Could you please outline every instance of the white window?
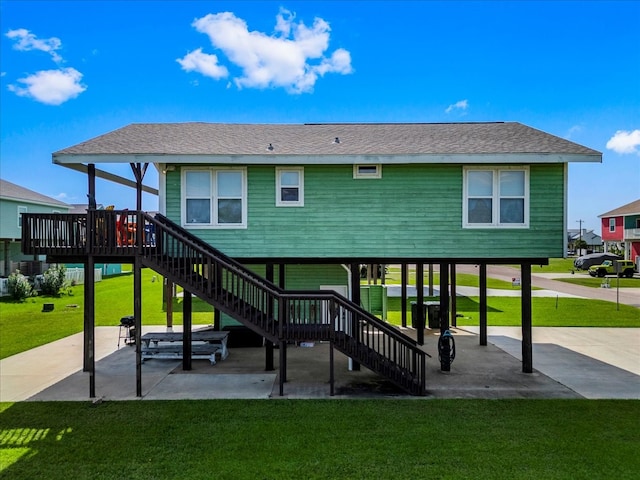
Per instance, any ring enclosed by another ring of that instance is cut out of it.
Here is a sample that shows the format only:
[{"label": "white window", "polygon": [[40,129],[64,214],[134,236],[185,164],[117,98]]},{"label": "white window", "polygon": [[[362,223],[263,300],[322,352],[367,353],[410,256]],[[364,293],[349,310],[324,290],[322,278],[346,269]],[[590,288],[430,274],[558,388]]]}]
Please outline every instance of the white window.
[{"label": "white window", "polygon": [[382,165],[353,165],[353,179],[378,179],[382,177]]},{"label": "white window", "polygon": [[463,226],[468,228],[479,227],[521,227],[527,227],[529,222],[529,169],[521,167],[511,168],[464,168],[464,185]]},{"label": "white window", "polygon": [[184,170],[182,180],[183,202],[183,224],[192,227],[198,226],[224,228],[245,228],[247,215],[246,174],[246,169],[204,169],[200,170]]},{"label": "white window", "polygon": [[281,167],[276,167],[276,206],[304,206],[304,169],[300,167],[287,168]]},{"label": "white window", "polygon": [[609,232],[615,232],[616,229],[615,218],[609,218]]},{"label": "white window", "polygon": [[20,229],[22,226],[22,213],[27,213],[27,207],[25,206],[18,206],[17,209],[17,224]]}]

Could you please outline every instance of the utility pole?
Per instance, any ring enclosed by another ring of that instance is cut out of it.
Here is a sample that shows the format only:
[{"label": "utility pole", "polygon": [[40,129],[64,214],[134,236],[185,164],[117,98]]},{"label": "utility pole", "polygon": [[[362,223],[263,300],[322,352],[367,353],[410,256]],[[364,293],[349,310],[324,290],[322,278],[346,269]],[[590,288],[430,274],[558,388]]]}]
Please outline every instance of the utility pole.
[{"label": "utility pole", "polygon": [[577,221],[579,224],[579,241],[578,245],[579,249],[579,255],[577,256],[581,256],[582,254],[582,226],[583,220],[581,219]]}]

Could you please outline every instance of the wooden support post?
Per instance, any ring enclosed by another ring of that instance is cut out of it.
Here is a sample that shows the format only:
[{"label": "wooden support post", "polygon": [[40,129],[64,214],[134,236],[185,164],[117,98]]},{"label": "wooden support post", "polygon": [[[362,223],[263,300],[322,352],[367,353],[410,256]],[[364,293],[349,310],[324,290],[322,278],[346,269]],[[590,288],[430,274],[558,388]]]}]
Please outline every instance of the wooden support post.
[{"label": "wooden support post", "polygon": [[[271,371],[275,370],[274,363],[274,345],[272,341],[265,339],[265,371]],[[267,264],[265,274],[266,280],[273,283],[274,281],[274,264]],[[273,318],[273,305],[269,305],[267,314],[269,319]]]},{"label": "wooden support post", "polygon": [[[358,263],[353,263],[350,265],[352,281],[351,299],[356,305],[360,306],[361,302],[360,285],[360,269]],[[354,338],[356,342],[360,341],[359,325],[356,317],[354,316],[351,326],[351,334]],[[356,360],[352,358],[351,361],[351,370],[356,371],[360,371],[360,363]],[[370,273],[370,268],[367,269]]]},{"label": "wooden support post", "polygon": [[[450,302],[448,286],[449,286],[449,264],[445,263],[440,263],[440,329],[441,337],[449,328],[449,302]],[[450,371],[450,351],[448,347],[444,347],[444,351],[439,352],[440,354],[441,371]]]},{"label": "wooden support post", "polygon": [[412,318],[412,322],[416,328],[417,340],[418,345],[424,345],[425,316],[424,307],[424,263],[416,263],[416,270],[416,318]]},{"label": "wooden support post", "polygon": [[213,327],[214,331],[221,331],[221,312],[218,308],[214,308],[213,317]]},{"label": "wooden support post", "polygon": [[279,395],[284,397],[284,384],[286,381],[286,341],[282,340],[281,339],[279,349],[279,364],[280,369],[279,374]]},{"label": "wooden support post", "polygon": [[456,264],[452,263],[450,266],[450,273],[451,271],[450,281],[451,295],[450,293],[451,307],[451,326],[456,327],[457,325],[457,316],[456,318],[457,313],[456,296],[457,295],[456,288]]},{"label": "wooden support post", "polygon": [[10,239],[5,239],[3,242],[4,247],[3,254],[3,259],[4,269],[3,276],[7,277],[11,274],[10,267],[9,253],[10,243]]},{"label": "wooden support post", "polygon": [[330,396],[334,396],[335,395],[334,384],[335,380],[334,373],[334,352],[333,341],[330,341],[330,363]]},{"label": "wooden support post", "polygon": [[170,279],[165,279],[165,283],[164,294],[166,305],[166,322],[167,330],[171,331],[173,327],[173,283]]},{"label": "wooden support post", "polygon": [[434,289],[433,284],[434,286],[433,269],[433,264],[429,264],[429,271],[428,276],[429,288],[428,293],[429,297],[433,297],[434,295]]},{"label": "wooden support post", "polygon": [[143,167],[141,163],[129,163],[136,180],[136,210],[140,212],[142,209],[142,183],[147,169],[149,164],[145,163]]},{"label": "wooden support post", "polygon": [[449,271],[449,265],[443,262],[440,266],[440,329],[442,334],[449,329],[449,304],[450,300],[448,287],[449,281],[448,275]]},{"label": "wooden support post", "polygon": [[408,273],[408,265],[403,263],[401,266],[401,323],[402,327],[407,327],[407,295]]},{"label": "wooden support post", "polygon": [[142,265],[140,256],[136,255],[133,266],[134,272],[134,282],[133,289],[134,303],[133,307],[134,313],[135,336],[136,356],[136,394],[138,397],[142,397],[142,364],[141,341],[142,319]]},{"label": "wooden support post", "polygon": [[532,358],[532,329],[531,278],[531,264],[521,264],[521,299],[522,321],[522,368],[524,373],[533,373]]},{"label": "wooden support post", "polygon": [[83,371],[89,372],[89,379],[90,383],[89,390],[89,398],[95,398],[95,269],[94,259],[93,255],[88,255],[84,265],[85,273],[84,304],[84,352]]},{"label": "wooden support post", "polygon": [[487,265],[484,263],[479,266],[480,269],[479,276],[480,303],[479,306],[479,324],[480,346],[487,346]]},{"label": "wooden support post", "polygon": [[[96,189],[95,178],[96,180],[95,164],[88,164],[87,168],[88,186],[88,195],[87,193],[89,210],[94,210],[97,208],[96,193]],[[95,232],[91,230],[90,234],[95,234]],[[89,227],[90,229],[95,227]]]},{"label": "wooden support post", "polygon": [[186,290],[183,290],[183,370],[192,370],[192,364],[191,356],[192,346],[192,337],[191,333],[192,325],[192,294]]}]

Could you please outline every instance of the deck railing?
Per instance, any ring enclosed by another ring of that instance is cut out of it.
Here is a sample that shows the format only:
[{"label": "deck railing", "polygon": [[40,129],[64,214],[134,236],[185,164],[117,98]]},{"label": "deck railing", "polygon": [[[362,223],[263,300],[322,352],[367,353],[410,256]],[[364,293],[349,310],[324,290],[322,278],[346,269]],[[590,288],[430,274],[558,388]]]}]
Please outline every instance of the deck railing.
[{"label": "deck railing", "polygon": [[212,304],[234,317],[258,327],[271,340],[332,341],[335,347],[373,370],[383,374],[400,386],[414,394],[424,394],[426,378],[426,353],[420,349],[415,341],[339,294],[329,291],[300,291],[284,290],[249,270],[241,264],[162,216],[149,217],[145,214],[144,222],[153,224],[156,237],[155,248],[143,247],[143,264],[171,275],[181,274],[178,283],[182,283],[199,296],[208,298]]},{"label": "deck railing", "polygon": [[22,214],[22,250],[25,255],[79,256],[89,254],[103,256],[134,255],[140,245],[153,246],[155,241],[153,227],[150,223],[144,221],[141,212],[132,211],[126,210],[90,210],[85,214],[44,214],[28,213]]},{"label": "deck railing", "polygon": [[161,215],[151,216],[142,212],[98,210],[89,212],[85,215],[67,214],[23,214],[23,251],[28,254],[71,255],[138,255],[143,265],[153,269],[222,311],[252,328],[271,341],[331,341],[336,348],[371,369],[385,376],[410,393],[420,395],[425,394],[426,374],[426,353],[419,348],[415,341],[339,294],[329,291],[298,291],[284,290],[249,270],[241,264]]}]

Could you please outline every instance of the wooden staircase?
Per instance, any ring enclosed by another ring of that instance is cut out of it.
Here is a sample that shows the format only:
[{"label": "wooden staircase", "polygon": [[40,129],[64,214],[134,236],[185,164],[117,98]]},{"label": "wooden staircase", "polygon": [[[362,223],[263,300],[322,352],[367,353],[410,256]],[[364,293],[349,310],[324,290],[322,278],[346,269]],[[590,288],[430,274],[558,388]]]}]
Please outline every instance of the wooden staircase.
[{"label": "wooden staircase", "polygon": [[[332,346],[362,365],[386,377],[399,387],[413,395],[424,395],[426,379],[426,354],[415,341],[339,294],[329,291],[299,291],[283,290],[161,215],[151,216],[143,212],[92,210],[84,214],[22,214],[22,250],[25,255],[45,255],[53,261],[68,262],[82,262],[90,255],[95,262],[114,263],[132,263],[137,260],[144,266],[152,269],[274,343],[293,341],[329,341]],[[118,234],[121,218],[131,219],[137,227],[125,243]]]},{"label": "wooden staircase", "polygon": [[339,294],[329,291],[299,291],[283,290],[161,215],[151,216],[144,214],[144,222],[153,226],[155,233],[155,245],[142,247],[142,264],[156,271],[272,342],[289,341],[331,341],[335,348],[375,372],[386,377],[399,387],[413,395],[425,395],[426,353],[420,349],[415,341]]}]

